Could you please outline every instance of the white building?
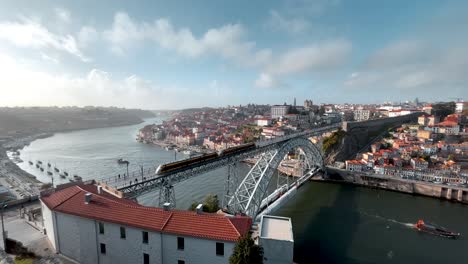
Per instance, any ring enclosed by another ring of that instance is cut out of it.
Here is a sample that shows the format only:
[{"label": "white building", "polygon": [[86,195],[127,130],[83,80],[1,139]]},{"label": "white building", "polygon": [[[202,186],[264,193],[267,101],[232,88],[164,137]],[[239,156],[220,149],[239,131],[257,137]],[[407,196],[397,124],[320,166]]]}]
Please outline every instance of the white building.
[{"label": "white building", "polygon": [[265,118],[260,118],[256,120],[257,126],[267,126],[271,125],[271,119]]},{"label": "white building", "polygon": [[259,234],[258,245],[262,246],[264,251],[264,264],[274,264],[293,263],[293,257],[294,241],[291,220],[290,218],[267,215],[262,215],[259,230]]},{"label": "white building", "polygon": [[276,119],[277,119],[286,115],[290,112],[292,106],[284,104],[286,105],[273,105],[271,108],[271,118]]},{"label": "white building", "polygon": [[172,263],[176,264],[195,263],[228,263],[235,244],[239,237],[249,232],[252,221],[250,217],[229,217],[221,215],[179,210],[173,210],[143,206],[133,201],[117,197],[93,185],[76,185],[50,193],[42,194],[40,199],[42,206],[45,231],[55,251],[79,263],[113,263]]},{"label": "white building", "polygon": [[369,119],[370,117],[370,110],[366,109],[358,109],[353,111],[354,116],[354,120],[357,121],[364,121]]}]

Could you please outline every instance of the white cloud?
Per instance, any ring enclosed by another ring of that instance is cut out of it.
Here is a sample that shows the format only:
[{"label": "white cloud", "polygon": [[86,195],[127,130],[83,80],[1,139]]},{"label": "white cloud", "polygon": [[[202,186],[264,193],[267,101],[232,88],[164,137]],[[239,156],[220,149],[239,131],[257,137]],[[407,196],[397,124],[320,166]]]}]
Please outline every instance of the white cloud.
[{"label": "white cloud", "polygon": [[68,24],[71,23],[71,16],[69,11],[63,8],[54,8],[55,14],[60,22]]},{"label": "white cloud", "polygon": [[297,17],[287,18],[279,13],[279,12],[275,10],[270,10],[270,17],[267,23],[269,27],[275,30],[288,32],[289,33],[296,34],[303,33],[309,30],[311,26],[310,22],[302,17]]},{"label": "white cloud", "polygon": [[[39,68],[37,64],[27,61],[23,62],[4,53],[0,53],[0,93],[0,106],[48,106],[52,105],[63,106],[75,105],[80,106],[92,105],[101,106],[113,106],[133,108],[156,109],[171,109],[189,107],[211,106],[230,102],[238,93],[231,93],[230,89],[225,93],[225,86],[216,81],[211,83],[209,89],[205,87],[185,87],[169,86],[163,87],[136,75],[118,78],[107,72],[97,69],[93,69],[88,73],[84,75],[71,76],[63,73],[50,73]],[[213,89],[218,90],[218,95],[213,93]]]},{"label": "white cloud", "polygon": [[266,72],[273,74],[283,75],[316,71],[322,71],[335,68],[343,64],[351,51],[351,43],[345,40],[337,40],[328,42],[306,46],[289,50],[272,61],[266,67]]},{"label": "white cloud", "polygon": [[78,46],[82,48],[86,48],[87,47],[92,43],[96,41],[99,37],[98,33],[95,28],[88,26],[83,26],[78,33],[77,37],[78,41]]},{"label": "white cloud", "polygon": [[230,24],[208,30],[200,37],[196,37],[189,28],[175,28],[169,20],[163,18],[158,19],[151,23],[145,22],[136,22],[125,13],[120,12],[115,14],[113,25],[111,29],[104,32],[105,38],[110,41],[113,51],[118,54],[124,54],[129,49],[146,41],[150,43],[155,43],[160,47],[167,50],[171,50],[185,57],[193,58],[208,55],[215,55],[232,60],[238,63],[248,65],[255,65],[261,63],[270,56],[271,51],[267,50],[254,51],[255,43],[244,40],[245,30],[240,24]]},{"label": "white cloud", "polygon": [[445,48],[442,50],[429,46],[423,42],[417,42],[399,41],[385,47],[371,55],[360,71],[352,74],[345,80],[344,84],[348,87],[363,90],[377,90],[384,95],[392,95],[404,93],[411,96],[424,95],[429,98],[434,99],[447,98],[448,91],[454,96],[466,96],[466,83],[468,83],[468,56],[463,45],[459,47],[454,46]]},{"label": "white cloud", "polygon": [[276,88],[280,88],[285,86],[282,82],[276,79],[271,75],[267,73],[261,73],[259,77],[255,80],[255,86],[259,88],[264,88],[269,89]]},{"label": "white cloud", "polygon": [[66,52],[79,58],[83,61],[89,61],[89,59],[83,55],[77,45],[76,39],[71,35],[60,35],[52,33],[45,27],[39,23],[24,18],[21,23],[15,22],[0,22],[0,38],[11,43],[16,46],[24,48],[43,49],[49,48],[61,51]]}]

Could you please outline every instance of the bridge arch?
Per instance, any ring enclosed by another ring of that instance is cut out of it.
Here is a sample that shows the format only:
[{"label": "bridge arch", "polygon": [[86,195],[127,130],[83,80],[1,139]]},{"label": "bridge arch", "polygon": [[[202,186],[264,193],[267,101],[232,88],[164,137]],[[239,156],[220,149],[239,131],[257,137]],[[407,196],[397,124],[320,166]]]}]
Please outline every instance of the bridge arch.
[{"label": "bridge arch", "polygon": [[299,148],[305,153],[305,162],[309,169],[316,168],[323,169],[324,164],[324,160],[320,149],[307,138],[297,137],[284,142],[276,148],[265,152],[261,154],[259,159],[242,181],[234,192],[227,205],[227,210],[232,213],[244,213],[255,218],[260,208],[262,200],[267,196],[267,189],[274,174],[284,157],[292,150]]}]

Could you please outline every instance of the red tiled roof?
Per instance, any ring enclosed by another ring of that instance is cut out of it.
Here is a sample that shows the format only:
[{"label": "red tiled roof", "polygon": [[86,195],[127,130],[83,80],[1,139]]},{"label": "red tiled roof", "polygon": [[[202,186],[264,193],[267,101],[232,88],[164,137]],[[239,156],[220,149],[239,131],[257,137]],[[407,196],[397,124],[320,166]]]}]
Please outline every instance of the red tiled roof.
[{"label": "red tiled roof", "polygon": [[[239,237],[247,233],[250,229],[252,222],[251,217],[229,217],[216,214],[210,214],[206,213],[198,214],[192,211],[174,210],[166,211],[160,208],[142,206],[133,201],[116,197],[103,191],[101,194],[97,194],[96,186],[92,185],[76,185],[42,197],[41,200],[52,210],[59,212],[97,220],[105,222],[109,222],[158,232],[183,235],[215,240],[230,241],[237,241]],[[91,203],[85,204],[85,193],[92,193]]]}]

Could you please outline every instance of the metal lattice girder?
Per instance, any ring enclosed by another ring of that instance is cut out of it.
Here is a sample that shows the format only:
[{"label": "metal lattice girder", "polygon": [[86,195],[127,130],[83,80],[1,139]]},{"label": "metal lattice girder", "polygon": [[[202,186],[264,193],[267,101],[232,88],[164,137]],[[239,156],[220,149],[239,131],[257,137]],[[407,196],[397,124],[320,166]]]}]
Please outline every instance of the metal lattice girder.
[{"label": "metal lattice girder", "polygon": [[[342,124],[338,124],[325,127],[323,127],[308,131],[286,136],[281,138],[256,143],[257,148],[243,152],[237,153],[235,155],[227,157],[221,157],[203,164],[198,164],[192,167],[182,168],[176,171],[167,173],[163,175],[156,175],[148,176],[143,180],[137,181],[119,181],[112,183],[111,181],[107,182],[130,198],[135,198],[141,195],[156,190],[154,189],[164,188],[166,181],[170,181],[172,185],[176,184],[187,179],[231,164],[240,162],[245,159],[256,156],[269,151],[277,150],[283,146],[288,142],[300,139],[308,142],[307,145],[308,150],[304,151],[306,155],[310,167],[323,167],[323,159],[320,151],[316,146],[306,139],[308,137],[318,135],[335,129]],[[106,182],[104,179],[102,182]]]},{"label": "metal lattice girder", "polygon": [[302,138],[293,138],[278,146],[278,148],[273,150],[268,151],[262,154],[258,160],[238,187],[234,195],[230,200],[227,207],[231,213],[244,213],[254,218],[255,218],[260,208],[261,203],[267,193],[267,188],[274,173],[285,156],[292,150],[300,147],[306,156],[306,162],[314,167],[323,168],[323,158],[319,150],[308,139]]}]

